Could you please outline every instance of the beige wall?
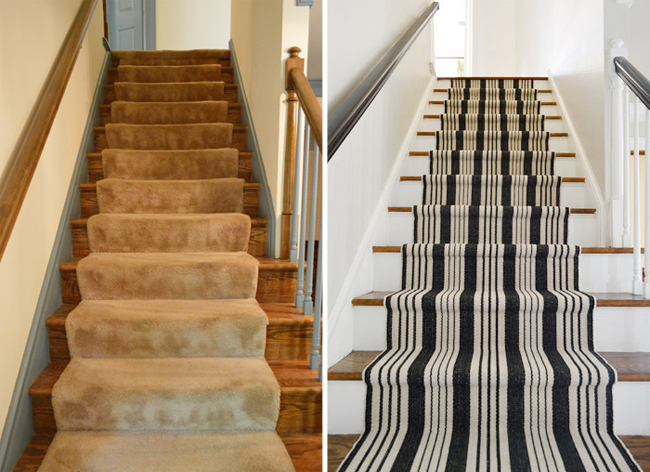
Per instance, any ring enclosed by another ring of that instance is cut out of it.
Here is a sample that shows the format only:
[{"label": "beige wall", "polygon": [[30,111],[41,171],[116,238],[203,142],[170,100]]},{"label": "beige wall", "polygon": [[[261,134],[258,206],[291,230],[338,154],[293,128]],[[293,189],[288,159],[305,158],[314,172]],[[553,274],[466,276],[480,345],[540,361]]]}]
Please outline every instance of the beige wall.
[{"label": "beige wall", "polygon": [[[17,377],[54,240],[104,53],[101,43],[103,32],[101,1],[99,2],[48,140],[4,256],[0,264],[0,364],[0,428],[3,426]],[[1,0],[0,5],[0,171],[4,172],[9,157],[81,1],[77,0]]]},{"label": "beige wall", "polygon": [[[156,49],[199,49],[206,48],[227,49],[230,36],[230,18],[231,0],[156,0]],[[240,0],[235,0],[236,4]]]},{"label": "beige wall", "polygon": [[315,79],[322,78],[322,61],[323,19],[322,10],[323,12],[323,0],[315,0],[310,10],[309,39],[309,56],[307,66],[307,77]]},{"label": "beige wall", "polygon": [[231,34],[255,126],[277,219],[276,248],[280,243],[279,232],[281,227],[279,218],[282,212],[282,188],[284,172],[284,145],[286,121],[286,93],[284,87],[284,74],[285,60],[288,56],[286,50],[293,46],[298,46],[303,50],[302,57],[307,57],[309,18],[309,7],[296,7],[295,0],[238,0],[232,3],[231,18]]}]

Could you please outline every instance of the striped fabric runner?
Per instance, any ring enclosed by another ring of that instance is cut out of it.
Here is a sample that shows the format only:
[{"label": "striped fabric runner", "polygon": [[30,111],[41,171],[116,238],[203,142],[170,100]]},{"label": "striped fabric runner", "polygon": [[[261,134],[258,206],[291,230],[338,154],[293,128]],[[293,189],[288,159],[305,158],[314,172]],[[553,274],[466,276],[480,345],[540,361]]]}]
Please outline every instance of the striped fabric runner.
[{"label": "striped fabric runner", "polygon": [[537,100],[537,90],[505,89],[459,89],[455,88],[448,90],[448,98],[452,100],[519,100],[532,101]]},{"label": "striped fabric runner", "polygon": [[[414,202],[414,243],[402,246],[402,289],[384,299],[387,312],[387,348],[362,373],[367,388],[364,432],[338,470],[343,471],[552,472],[641,471],[614,432],[612,402],[615,371],[593,350],[593,311],[596,299],[578,289],[579,247],[567,245],[569,209],[560,206],[561,177],[554,176],[554,153],[549,151],[549,134],[540,130],[511,130],[522,123],[544,124],[539,101],[451,101],[446,101],[441,131],[436,132],[436,149],[430,152],[430,175],[423,176],[422,202]],[[534,92],[532,81],[454,79],[449,96],[502,96],[508,92]],[[487,127],[505,121],[507,132]],[[488,115],[521,115],[503,118]]]},{"label": "striped fabric runner", "polygon": [[521,150],[526,151],[549,151],[549,132],[530,131],[438,131],[436,134],[436,150],[490,150],[513,151]]},{"label": "striped fabric runner", "polygon": [[474,206],[452,205],[417,205],[412,208],[415,220],[414,243],[425,243],[518,244],[567,244],[568,228],[569,208],[556,206]]},{"label": "striped fabric runner", "polygon": [[492,131],[544,131],[545,116],[534,114],[529,115],[517,114],[442,114],[440,117],[442,130]]},{"label": "striped fabric runner", "polygon": [[423,187],[423,205],[487,205],[510,206],[559,206],[561,177],[555,176],[530,176],[520,175],[508,176],[486,175],[426,175],[422,177]]},{"label": "striped fabric runner", "polygon": [[518,175],[552,175],[554,171],[555,152],[523,151],[444,151],[430,151],[430,174],[475,175]]},{"label": "striped fabric runner", "polygon": [[506,79],[451,79],[451,88],[492,89],[530,89],[534,88],[534,81],[527,79],[514,79],[510,80]]},{"label": "striped fabric runner", "polygon": [[537,114],[541,113],[541,102],[537,101],[522,101],[478,100],[447,100],[443,102],[445,114]]}]

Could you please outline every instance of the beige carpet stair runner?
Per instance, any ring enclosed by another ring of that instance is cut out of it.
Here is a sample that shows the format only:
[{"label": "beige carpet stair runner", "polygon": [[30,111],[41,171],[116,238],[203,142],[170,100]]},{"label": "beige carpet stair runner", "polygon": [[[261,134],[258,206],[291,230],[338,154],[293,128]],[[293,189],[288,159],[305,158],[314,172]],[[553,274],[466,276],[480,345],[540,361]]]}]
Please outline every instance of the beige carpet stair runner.
[{"label": "beige carpet stair runner", "polygon": [[294,471],[291,459],[275,430],[279,414],[280,386],[264,357],[267,317],[255,299],[259,262],[246,252],[251,230],[251,218],[244,214],[244,180],[238,178],[238,150],[231,149],[233,125],[226,122],[229,104],[223,100],[222,63],[229,51],[185,51],[121,52],[115,101],[111,107],[111,123],[106,125],[107,148],[101,153],[105,178],[96,184],[99,214],[88,219],[88,235],[91,254],[78,262],[77,275],[82,301],[65,320],[71,360],[52,390],[52,399],[58,432],[39,470],[43,472],[245,471],[256,472]]}]

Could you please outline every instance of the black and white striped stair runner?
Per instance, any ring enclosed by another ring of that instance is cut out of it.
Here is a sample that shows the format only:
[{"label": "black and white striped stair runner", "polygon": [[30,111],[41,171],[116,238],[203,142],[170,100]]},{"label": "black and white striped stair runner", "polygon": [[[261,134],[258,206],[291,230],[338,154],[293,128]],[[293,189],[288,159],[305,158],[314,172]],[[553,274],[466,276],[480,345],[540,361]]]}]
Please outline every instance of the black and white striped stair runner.
[{"label": "black and white striped stair runner", "polygon": [[[455,125],[436,134],[436,150],[431,152],[431,175],[424,175],[422,205],[414,205],[414,243],[402,246],[402,290],[386,297],[387,347],[362,374],[367,387],[364,433],[341,465],[339,471],[542,471],[636,471],[640,470],[613,430],[612,391],[616,372],[594,351],[592,322],[595,298],[579,290],[579,247],[567,245],[569,209],[560,206],[561,178],[553,176],[553,153],[548,152],[548,134],[541,131],[470,131],[477,123],[502,122],[504,118],[448,117]],[[447,101],[445,113],[516,113],[533,108],[539,112],[539,102]],[[452,80],[452,89],[467,97],[475,90],[490,92],[515,88],[520,92],[533,89],[532,81],[479,80]],[[505,118],[506,123],[522,123],[531,117]]]}]

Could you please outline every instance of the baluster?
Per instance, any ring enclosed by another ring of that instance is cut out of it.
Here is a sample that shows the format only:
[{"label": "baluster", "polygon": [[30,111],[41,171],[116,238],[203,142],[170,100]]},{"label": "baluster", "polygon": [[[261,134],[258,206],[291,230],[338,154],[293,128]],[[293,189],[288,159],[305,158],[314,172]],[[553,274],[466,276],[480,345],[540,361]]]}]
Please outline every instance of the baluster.
[{"label": "baluster", "polygon": [[624,146],[624,107],[623,100],[624,92],[624,87],[622,79],[615,74],[610,77],[610,87],[612,91],[612,116],[611,123],[612,127],[611,140],[610,165],[611,170],[610,191],[610,201],[609,210],[611,223],[609,227],[609,240],[613,247],[621,247],[623,244],[623,233],[622,206],[624,187],[623,178],[624,154],[623,150]]},{"label": "baluster", "polygon": [[310,131],[309,126],[305,126],[304,141],[303,164],[302,187],[300,206],[300,232],[298,252],[299,252],[298,259],[297,288],[295,303],[296,308],[302,308],[304,304],[304,287],[305,273],[304,269],[305,263],[305,249],[307,238],[307,209],[309,166],[309,153]]},{"label": "baluster", "polygon": [[[312,337],[312,351],[310,357],[310,369],[314,370],[319,368],[319,379],[321,375],[321,358],[319,349],[320,347],[320,335],[322,304],[322,277],[324,260],[322,256],[323,254],[323,240],[319,241],[318,256],[318,263],[315,287],[315,292],[314,315]],[[322,211],[321,213],[320,221],[322,229]]]},{"label": "baluster", "polygon": [[[313,302],[312,298],[313,288],[313,274],[314,258],[315,236],[317,209],[318,187],[318,182],[319,150],[318,146],[314,142],[314,152],[312,176],[311,195],[309,227],[309,236],[307,256],[307,268],[305,292],[305,298],[303,308],[304,314],[308,315],[313,313]],[[323,262],[319,260],[319,265]]]},{"label": "baluster", "polygon": [[634,274],[633,283],[633,293],[639,295],[643,293],[642,281],[641,240],[641,221],[640,198],[640,183],[639,132],[639,100],[635,97],[633,106],[634,120],[634,148],[633,152],[634,166],[634,229],[633,270]]},{"label": "baluster", "polygon": [[630,148],[629,143],[630,139],[629,122],[629,88],[625,86],[624,99],[624,120],[623,124],[624,132],[624,140],[623,177],[623,236],[622,247],[631,247],[630,216]]},{"label": "baluster", "polygon": [[[296,143],[295,173],[294,184],[294,197],[300,194],[300,188],[301,182],[300,178],[301,174],[301,165],[303,160],[301,143],[303,122],[303,112],[301,107],[298,107],[298,117]],[[296,263],[298,255],[297,247],[298,243],[298,224],[302,211],[294,202],[294,208],[291,215],[290,230],[290,247],[289,260]]]},{"label": "baluster", "polygon": [[650,298],[650,273],[647,272],[650,271],[650,157],[650,109],[646,108],[645,115],[645,200],[645,233],[644,238],[645,242],[644,246],[645,250],[645,258],[644,265],[646,273],[646,276],[644,284],[644,298]]}]

